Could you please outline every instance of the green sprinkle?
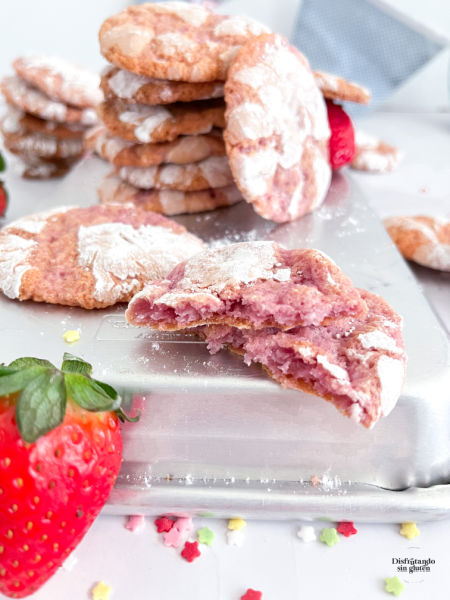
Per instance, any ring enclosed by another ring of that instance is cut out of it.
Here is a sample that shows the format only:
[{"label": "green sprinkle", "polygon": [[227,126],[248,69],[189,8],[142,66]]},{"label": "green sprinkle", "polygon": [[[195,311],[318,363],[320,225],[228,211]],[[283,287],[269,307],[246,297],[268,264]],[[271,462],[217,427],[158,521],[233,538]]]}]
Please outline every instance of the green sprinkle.
[{"label": "green sprinkle", "polygon": [[321,542],[331,547],[332,546],[339,542],[339,537],[335,528],[325,528],[321,530],[319,538]]},{"label": "green sprinkle", "polygon": [[198,530],[197,533],[198,541],[203,544],[209,545],[210,547],[214,539],[215,535],[213,531],[207,527]]},{"label": "green sprinkle", "polygon": [[385,578],[385,588],[386,592],[390,593],[398,597],[403,591],[405,586],[400,579],[396,576],[390,577]]}]

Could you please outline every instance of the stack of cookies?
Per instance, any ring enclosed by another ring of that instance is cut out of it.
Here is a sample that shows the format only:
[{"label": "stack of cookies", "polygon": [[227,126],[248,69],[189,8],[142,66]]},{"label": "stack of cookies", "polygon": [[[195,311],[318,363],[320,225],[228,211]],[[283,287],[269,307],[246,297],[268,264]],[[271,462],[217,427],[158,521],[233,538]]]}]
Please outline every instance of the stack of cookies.
[{"label": "stack of cookies", "polygon": [[216,15],[201,6],[178,2],[162,2],[130,7],[105,21],[99,33],[102,54],[112,65],[102,75],[101,86],[106,100],[97,109],[103,125],[96,127],[87,137],[87,146],[114,165],[114,171],[104,179],[99,190],[100,202],[133,202],[141,207],[171,215],[184,212],[197,212],[235,203],[242,197],[234,183],[222,135],[225,122],[224,82],[229,64],[243,43],[266,30],[264,26],[249,19]]},{"label": "stack of cookies", "polygon": [[81,157],[83,150],[83,137],[86,129],[97,122],[95,107],[102,99],[98,75],[56,57],[35,55],[16,58],[13,64],[16,75],[6,77],[1,81],[0,89],[8,105],[8,110],[0,125],[5,147],[19,157],[23,177],[38,179],[61,176]]}]

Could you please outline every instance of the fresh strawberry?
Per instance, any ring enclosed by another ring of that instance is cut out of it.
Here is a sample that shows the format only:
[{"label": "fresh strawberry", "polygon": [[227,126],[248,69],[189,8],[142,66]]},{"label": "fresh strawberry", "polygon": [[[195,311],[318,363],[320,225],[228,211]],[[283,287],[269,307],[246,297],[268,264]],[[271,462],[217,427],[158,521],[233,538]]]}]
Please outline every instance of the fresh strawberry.
[{"label": "fresh strawberry", "polygon": [[4,187],[4,185],[2,181],[0,181],[0,218],[3,217],[6,211],[8,202],[8,198],[7,193]]},{"label": "fresh strawberry", "polygon": [[0,593],[15,598],[21,598],[34,592],[49,579],[81,540],[107,500],[120,468],[122,456],[122,440],[118,420],[125,416],[118,406],[120,399],[112,388],[90,378],[91,365],[66,353],[60,372],[48,361],[30,358],[19,359],[8,366],[0,367]]},{"label": "fresh strawberry", "polygon": [[329,144],[330,158],[330,163],[333,171],[349,163],[353,160],[355,153],[355,137],[353,125],[350,118],[340,105],[336,104],[331,100],[326,100],[329,124],[331,132]]}]

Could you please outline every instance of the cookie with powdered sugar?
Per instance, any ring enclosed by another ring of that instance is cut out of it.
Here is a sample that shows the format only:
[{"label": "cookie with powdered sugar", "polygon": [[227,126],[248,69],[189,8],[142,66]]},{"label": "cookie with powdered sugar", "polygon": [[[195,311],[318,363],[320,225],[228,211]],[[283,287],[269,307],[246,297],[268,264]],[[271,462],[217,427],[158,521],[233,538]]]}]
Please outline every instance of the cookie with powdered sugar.
[{"label": "cookie with powdered sugar", "polygon": [[201,5],[182,2],[159,2],[131,6],[106,20],[101,27],[99,34],[101,52],[108,61],[118,67],[137,74],[160,79],[191,82],[202,82],[220,80],[225,80],[229,65],[240,47],[251,37],[269,31],[267,27],[251,19],[243,17],[216,15]]},{"label": "cookie with powdered sugar", "polygon": [[202,241],[187,232],[185,228],[155,213],[140,210],[131,205],[104,205],[85,208],[73,207],[62,207],[18,219],[0,230],[0,289],[8,298],[83,307],[88,309],[100,308],[127,301],[149,281],[163,277],[170,272],[179,261],[200,251],[203,247]]},{"label": "cookie with powdered sugar", "polygon": [[396,148],[386,143],[374,136],[360,130],[355,130],[355,156],[350,164],[351,168],[358,170],[375,173],[386,173],[396,169],[402,158],[402,153]]},{"label": "cookie with powdered sugar", "polygon": [[405,258],[427,267],[443,271],[450,271],[450,220],[429,216],[393,216],[385,219],[384,224],[388,232],[398,249]]},{"label": "cookie with powdered sugar", "polygon": [[256,363],[262,365],[269,375],[285,387],[302,390],[319,396],[331,402],[341,413],[370,429],[380,418],[389,414],[394,407],[400,395],[405,376],[406,356],[402,333],[402,319],[382,298],[364,290],[359,290],[362,299],[368,307],[367,315],[361,319],[348,319],[321,326],[298,327],[285,332],[272,328],[257,331],[221,325],[213,325],[200,328],[198,332],[208,343],[209,350],[213,353],[226,346],[242,355],[247,364]]},{"label": "cookie with powdered sugar", "polygon": [[52,159],[59,158],[72,158],[81,156],[83,149],[83,142],[81,138],[75,139],[59,139],[52,136],[39,133],[6,133],[2,127],[4,146],[11,152],[15,154],[25,154],[42,158]]},{"label": "cookie with powdered sugar", "polygon": [[13,62],[13,66],[18,76],[40,90],[50,98],[81,108],[95,107],[104,97],[99,87],[100,83],[99,75],[59,57],[40,55],[30,55],[17,58]]},{"label": "cookie with powdered sugar", "polygon": [[19,154],[15,156],[15,160],[12,166],[14,172],[15,172],[25,179],[40,180],[44,180],[62,177],[66,175],[76,162],[78,158],[60,159],[47,159],[43,160],[33,155]]},{"label": "cookie with powdered sugar", "polygon": [[223,81],[201,82],[196,83],[180,81],[173,81],[150,78],[110,66],[103,74],[101,80],[101,88],[106,98],[111,99],[119,98],[131,102],[153,105],[164,104],[171,104],[177,102],[186,102],[224,97],[224,85]]},{"label": "cookie with powdered sugar", "polygon": [[188,213],[199,213],[233,205],[242,200],[242,196],[234,184],[222,187],[197,191],[161,190],[152,189],[148,190],[137,188],[121,180],[115,173],[111,174],[104,178],[98,190],[99,199],[101,203],[132,203],[139,208],[164,214],[169,216]]},{"label": "cookie with powdered sugar", "polygon": [[140,189],[195,191],[224,187],[233,183],[233,178],[229,166],[227,156],[221,157],[210,157],[200,162],[180,165],[172,164],[159,165],[145,168],[126,166],[119,168],[117,172],[122,180]]},{"label": "cookie with powdered sugar", "polygon": [[305,57],[281,36],[268,34],[252,39],[244,45],[231,65],[225,87],[226,113],[226,127],[224,135],[231,168],[236,182],[244,197],[262,217],[278,222],[292,221],[317,208],[325,198],[331,178],[328,142],[330,134],[325,103]]},{"label": "cookie with powdered sugar", "polygon": [[78,123],[87,126],[96,124],[98,119],[95,110],[91,108],[86,108],[82,109],[71,106],[59,101],[53,100],[45,94],[22,79],[16,76],[9,76],[2,79],[0,85],[0,89],[7,102],[20,109],[25,112],[29,113],[42,119],[54,121],[61,123]]},{"label": "cookie with powdered sugar", "polygon": [[100,118],[110,132],[120,138],[137,143],[155,143],[172,141],[181,135],[188,135],[208,133],[215,127],[223,128],[225,124],[225,105],[222,99],[184,103],[162,106],[153,106],[141,104],[129,104],[122,101],[115,101],[107,100],[99,105],[98,112]]},{"label": "cookie with powdered sugar", "polygon": [[288,250],[271,241],[256,241],[239,243],[204,251],[177,266],[163,281],[152,282],[131,300],[127,313],[127,319],[133,324],[163,330],[177,330],[207,324],[223,324],[246,328],[278,327],[287,329],[301,325],[316,325],[342,318],[363,316],[367,311],[366,305],[349,279],[331,259],[318,250],[308,249]]},{"label": "cookie with powdered sugar", "polygon": [[145,144],[129,142],[111,134],[103,125],[99,125],[88,132],[85,138],[85,147],[95,152],[100,156],[116,166],[148,167],[165,163],[186,164],[201,161],[212,156],[225,157],[225,147],[221,130],[213,130],[208,134],[202,134],[187,136],[180,136],[171,142],[151,143]]},{"label": "cookie with powdered sugar", "polygon": [[46,120],[40,118],[24,112],[12,106],[8,106],[7,112],[1,121],[1,128],[4,133],[37,133],[52,136],[59,139],[81,139],[86,131],[85,127],[74,124],[64,124]]},{"label": "cookie with powdered sugar", "polygon": [[322,71],[315,71],[314,75],[316,82],[324,97],[330,99],[341,101],[348,101],[363,104],[369,104],[371,97],[370,91],[365,87],[352,81],[348,81],[341,77]]}]

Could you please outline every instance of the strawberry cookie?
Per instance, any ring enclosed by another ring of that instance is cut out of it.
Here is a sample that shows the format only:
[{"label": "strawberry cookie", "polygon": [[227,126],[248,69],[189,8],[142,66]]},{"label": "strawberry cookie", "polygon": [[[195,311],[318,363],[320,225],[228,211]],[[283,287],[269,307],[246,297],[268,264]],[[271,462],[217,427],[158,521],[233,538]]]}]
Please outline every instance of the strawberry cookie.
[{"label": "strawberry cookie", "polygon": [[165,280],[152,282],[133,298],[126,313],[127,319],[134,324],[164,330],[177,330],[204,324],[218,323],[243,327],[279,327],[283,329],[304,325],[315,325],[348,317],[363,317],[368,309],[349,279],[332,260],[316,249],[288,250],[269,240],[240,243],[204,251],[177,266]]},{"label": "strawberry cookie", "polygon": [[81,125],[60,123],[53,121],[45,120],[19,110],[10,105],[6,114],[1,123],[1,128],[4,134],[13,133],[38,133],[52,136],[59,139],[81,139],[87,129]]},{"label": "strawberry cookie", "polygon": [[137,143],[162,142],[172,141],[181,135],[209,133],[213,127],[223,128],[225,124],[224,116],[226,106],[221,98],[217,100],[202,101],[161,106],[152,106],[141,104],[129,104],[122,101],[106,101],[100,104],[98,109],[100,118],[111,133],[123,139]]},{"label": "strawberry cookie", "polygon": [[312,72],[305,57],[281,36],[266,34],[252,39],[244,45],[231,65],[225,87],[226,113],[226,127],[224,135],[231,168],[237,185],[245,198],[262,217],[278,222],[292,221],[317,208],[325,198],[331,178],[328,143],[329,129],[325,104]]},{"label": "strawberry cookie", "polygon": [[201,240],[188,233],[185,228],[157,214],[140,210],[131,205],[104,205],[85,208],[63,207],[18,219],[0,230],[0,290],[10,298],[82,307],[87,309],[100,308],[127,301],[150,280],[166,276],[180,260],[197,253],[204,247]]},{"label": "strawberry cookie", "polygon": [[224,83],[220,81],[194,83],[190,82],[165,80],[150,78],[110,66],[104,73],[101,79],[101,87],[107,99],[119,98],[127,101],[151,105],[164,104],[169,104],[177,102],[186,102],[224,97]]},{"label": "strawberry cookie", "polygon": [[2,79],[0,86],[1,91],[7,102],[20,109],[35,116],[48,120],[56,121],[62,123],[78,123],[85,126],[97,124],[97,117],[94,109],[90,108],[80,108],[74,107],[59,101],[53,100],[41,91],[20,78],[16,76],[9,76]]},{"label": "strawberry cookie", "polygon": [[147,167],[164,163],[185,164],[201,161],[211,156],[225,156],[225,148],[222,134],[220,130],[213,130],[208,134],[202,134],[187,136],[180,136],[171,142],[139,144],[123,140],[113,135],[104,126],[99,125],[88,132],[85,138],[85,148],[92,150],[115,166]]},{"label": "strawberry cookie", "polygon": [[2,128],[1,130],[3,134],[5,147],[11,152],[15,154],[25,154],[42,158],[70,158],[79,157],[83,150],[83,144],[82,139],[60,139],[40,133],[8,133]]},{"label": "strawberry cookie", "polygon": [[398,149],[382,141],[376,137],[368,134],[358,129],[355,134],[355,155],[351,163],[352,168],[358,170],[376,173],[386,173],[395,169],[401,161],[402,155]]},{"label": "strawberry cookie", "polygon": [[77,159],[40,159],[35,156],[31,156],[26,154],[16,154],[17,162],[14,166],[16,171],[20,174],[20,176],[26,179],[41,180],[58,178],[65,176],[73,166]]},{"label": "strawberry cookie", "polygon": [[354,82],[348,81],[341,77],[321,71],[315,71],[314,76],[317,84],[325,98],[341,101],[348,101],[363,104],[368,104],[371,99],[371,94],[368,89]]},{"label": "strawberry cookie", "polygon": [[163,189],[159,190],[152,189],[148,190],[137,188],[121,180],[116,174],[112,173],[103,180],[98,190],[99,199],[101,203],[131,203],[139,208],[164,214],[169,216],[186,213],[196,213],[213,210],[222,207],[230,206],[242,200],[242,196],[234,184],[216,188],[211,188],[198,191],[184,191]]},{"label": "strawberry cookie", "polygon": [[145,189],[159,189],[189,191],[196,191],[226,186],[232,184],[233,180],[229,166],[227,157],[211,157],[199,162],[181,165],[167,164],[143,168],[127,166],[119,168],[118,174],[121,179],[138,188]]},{"label": "strawberry cookie", "polygon": [[98,75],[84,68],[75,65],[64,59],[58,57],[39,55],[31,55],[17,58],[13,62],[13,66],[18,76],[40,90],[52,99],[81,108],[95,107],[104,97],[99,87],[100,79]]},{"label": "strawberry cookie", "polygon": [[393,409],[400,394],[405,375],[406,357],[401,331],[402,319],[382,298],[364,290],[360,290],[361,298],[368,306],[368,313],[362,319],[349,319],[320,326],[298,327],[284,332],[277,329],[249,330],[223,325],[213,325],[201,328],[199,333],[207,341],[210,352],[216,352],[224,345],[243,355],[246,363],[259,363],[277,381],[285,387],[303,390],[320,396],[331,402],[342,413],[368,428],[372,427],[380,417],[385,416]]},{"label": "strawberry cookie", "polygon": [[268,31],[264,25],[244,17],[216,15],[201,5],[182,2],[159,2],[131,6],[106,20],[101,27],[99,34],[101,52],[107,60],[118,67],[137,74],[155,78],[189,82],[206,82],[226,79],[228,67],[241,46],[250,38]]},{"label": "strawberry cookie", "polygon": [[427,267],[443,271],[450,271],[450,220],[428,216],[395,216],[384,219],[384,224],[388,232],[398,249],[405,258]]}]

